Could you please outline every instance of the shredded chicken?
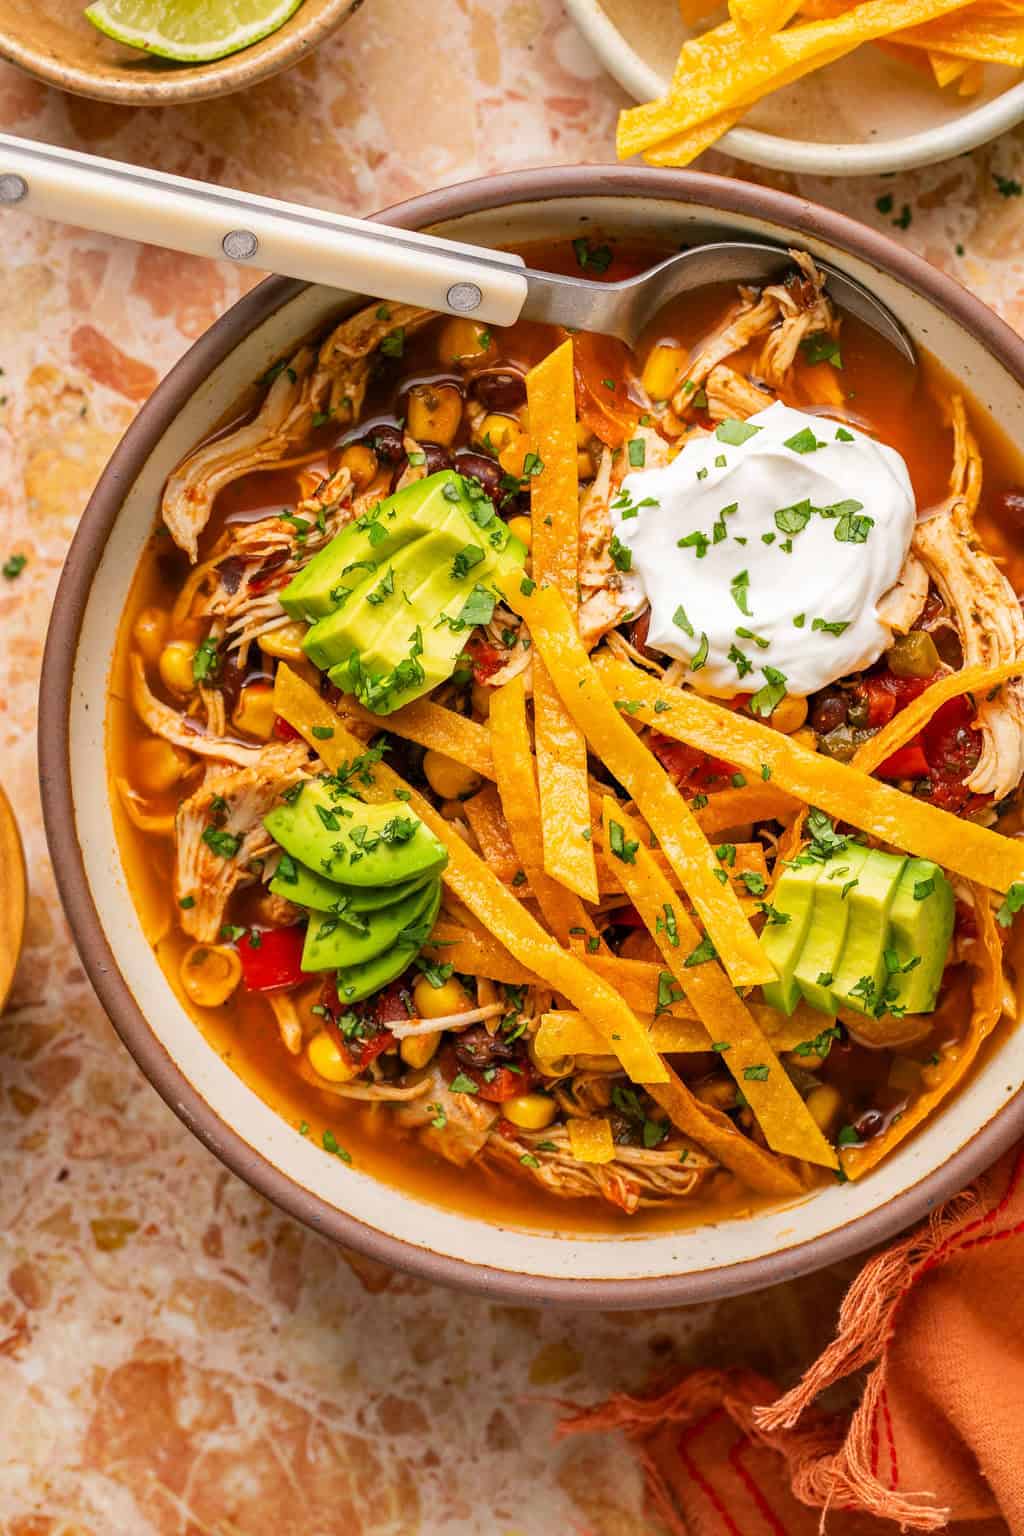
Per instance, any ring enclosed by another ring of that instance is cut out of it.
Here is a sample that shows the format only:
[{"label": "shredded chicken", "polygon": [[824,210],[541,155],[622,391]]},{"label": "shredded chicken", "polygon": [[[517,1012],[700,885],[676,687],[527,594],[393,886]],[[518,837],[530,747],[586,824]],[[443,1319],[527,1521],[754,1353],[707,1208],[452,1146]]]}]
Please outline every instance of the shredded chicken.
[{"label": "shredded chicken", "polygon": [[[696,1193],[718,1165],[701,1150],[690,1146],[685,1161],[681,1161],[679,1145],[665,1150],[617,1146],[614,1162],[603,1164],[580,1163],[573,1158],[566,1129],[555,1125],[537,1133],[517,1132],[514,1137],[495,1132],[487,1138],[485,1156],[502,1164],[528,1173],[550,1192],[565,1198],[587,1198],[598,1194],[630,1215],[640,1208],[678,1200]],[[527,1155],[537,1163],[521,1161]]]},{"label": "shredded chicken", "polygon": [[[268,760],[268,755],[282,749],[237,741],[203,730],[171,707],[158,700],[149,689],[142,657],[134,652],[130,659],[132,704],[137,714],[150,731],[186,751],[201,757],[215,759],[241,769],[254,768]],[[286,749],[294,759],[296,743]],[[304,758],[308,753],[303,746],[300,754]]]},{"label": "shredded chicken", "polygon": [[[762,291],[741,288],[741,300],[693,360],[671,401],[671,410],[683,418],[690,412],[698,387],[706,385],[710,409],[712,398],[712,375],[728,359],[758,341],[763,341],[756,371],[772,390],[782,389],[802,342],[814,334],[836,335],[839,321],[825,293],[825,280],[806,253],[793,251],[792,256],[802,278],[765,287]],[[718,394],[724,380],[713,386]],[[747,389],[756,388],[747,380]],[[836,404],[841,398],[837,390]]]},{"label": "shredded chicken", "polygon": [[417,1086],[424,1084],[415,1102],[404,1106],[395,1113],[395,1121],[407,1129],[417,1130],[424,1145],[457,1166],[465,1166],[481,1152],[499,1115],[498,1107],[471,1094],[451,1092],[439,1065],[435,1062],[416,1077]]},{"label": "shredded chicken", "polygon": [[282,1042],[289,1053],[296,1056],[300,1054],[303,1044],[303,1031],[294,1002],[287,993],[270,991],[265,994],[268,1003],[276,1018]]},{"label": "shredded chicken", "polygon": [[716,366],[768,334],[779,318],[777,297],[766,291],[763,295],[752,289],[741,289],[741,298],[718,331],[705,344],[690,364],[686,374],[671,401],[671,406],[678,416],[685,416],[691,408],[693,396]]},{"label": "shredded chicken", "polygon": [[[954,437],[954,461],[949,499],[936,512],[917,523],[912,549],[950,610],[962,644],[964,665],[994,665],[1024,657],[1024,614],[1010,584],[977,538],[973,520],[981,494],[982,458],[968,423],[963,400],[957,395],[950,404]],[[1016,680],[1004,684],[995,698],[980,702],[977,718],[983,742],[979,763],[965,782],[973,792],[1003,798],[1019,784],[1024,773],[1024,682]]]},{"label": "shredded chicken", "polygon": [[908,554],[897,583],[884,594],[877,604],[878,617],[897,634],[907,634],[923,611],[929,590],[929,577],[926,568],[911,550]]},{"label": "shredded chicken", "polygon": [[775,396],[725,364],[718,364],[708,376],[705,388],[708,404],[708,413],[714,420],[739,419],[744,420],[775,402]]},{"label": "shredded chicken", "polygon": [[275,376],[255,418],[191,453],[168,479],[162,503],[163,519],[176,543],[196,562],[199,536],[209,519],[216,496],[227,484],[262,466],[276,464],[307,442],[316,416],[329,414],[339,427],[356,420],[364,398],[372,355],[386,335],[402,331],[406,336],[432,318],[430,312],[402,305],[380,306],[375,304],[343,320],[316,354],[310,347],[302,347]]},{"label": "shredded chicken", "polygon": [[195,571],[186,603],[179,604],[178,618],[211,616],[224,626],[229,650],[238,650],[240,664],[244,666],[250,644],[291,621],[280,605],[280,593],[296,573],[356,515],[350,472],[344,467],[320,484],[312,496],[299,502],[295,513],[287,517],[272,516],[255,522],[229,526],[207,561]]},{"label": "shredded chicken", "polygon": [[[616,569],[610,551],[613,530],[610,509],[612,499],[630,468],[621,452],[616,458],[607,446],[603,451],[596,476],[583,493],[580,509],[580,630],[585,645],[590,649],[629,612],[636,613],[646,605],[639,582]],[[644,468],[662,468],[672,457],[672,446],[651,426],[637,426],[634,436],[644,442]]]},{"label": "shredded chicken", "polygon": [[308,754],[302,742],[264,747],[253,766],[238,768],[209,765],[200,788],[179,806],[176,821],[176,850],[173,893],[180,906],[182,927],[196,941],[211,943],[218,938],[229,898],[238,887],[251,883],[259,876],[259,862],[273,846],[262,820],[283,792],[302,777]]},{"label": "shredded chicken", "polygon": [[802,342],[817,334],[837,335],[839,322],[825,293],[825,279],[805,252],[792,251],[792,256],[803,277],[803,281],[782,283],[766,288],[761,297],[773,299],[778,307],[779,322],[768,334],[760,355],[759,372],[772,388],[779,389],[785,384]]}]

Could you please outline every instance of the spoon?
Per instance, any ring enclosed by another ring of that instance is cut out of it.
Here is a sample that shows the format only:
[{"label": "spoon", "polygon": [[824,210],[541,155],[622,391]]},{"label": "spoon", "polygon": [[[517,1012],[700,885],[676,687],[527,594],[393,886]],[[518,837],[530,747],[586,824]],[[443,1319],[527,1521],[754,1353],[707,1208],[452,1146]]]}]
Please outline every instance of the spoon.
[{"label": "spoon", "polygon": [[[696,245],[625,281],[605,283],[533,270],[519,256],[288,203],[0,134],[0,209],[17,208],[96,231],[212,258],[224,258],[290,276],[508,327],[520,318],[613,335],[633,346],[649,320],[672,297],[712,282],[761,284],[781,278],[793,265],[786,249],[763,242],[729,240]],[[851,277],[819,261],[832,299],[880,333],[913,365],[916,359],[912,341],[892,313]]]},{"label": "spoon", "polygon": [[19,833],[12,809],[2,789],[0,789],[0,1012],[5,1006],[13,981],[24,938],[26,910],[26,879],[24,858]]}]

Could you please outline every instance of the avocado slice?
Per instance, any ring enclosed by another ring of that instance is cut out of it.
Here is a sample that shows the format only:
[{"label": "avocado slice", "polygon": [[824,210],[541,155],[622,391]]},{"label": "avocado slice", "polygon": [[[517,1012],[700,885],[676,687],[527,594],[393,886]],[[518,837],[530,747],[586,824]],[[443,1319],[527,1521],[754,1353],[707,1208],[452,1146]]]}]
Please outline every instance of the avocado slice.
[{"label": "avocado slice", "polygon": [[814,889],[827,866],[820,861],[808,859],[806,863],[796,863],[785,870],[778,882],[773,898],[774,906],[789,917],[786,923],[767,923],[760,936],[761,947],[778,973],[777,981],[762,985],[763,998],[767,1004],[790,1015],[801,997],[794,973],[810,927],[814,904]]},{"label": "avocado slice", "polygon": [[316,665],[326,670],[345,661],[352,653],[382,647],[391,633],[404,639],[422,614],[428,614],[431,622],[466,581],[454,573],[471,548],[483,560],[483,551],[469,537],[463,521],[453,528],[442,527],[411,542],[360,578],[340,606],[312,626],[302,643],[305,653]]},{"label": "avocado slice", "polygon": [[496,560],[500,555],[514,564],[525,559],[525,550],[495,513],[491,501],[476,483],[445,469],[408,486],[381,501],[350,523],[300,570],[280,595],[281,604],[292,618],[314,623],[339,607],[362,578],[395,557],[400,549],[432,532],[447,528],[464,532],[461,543],[468,543],[474,528],[485,533],[486,546]]},{"label": "avocado slice", "polygon": [[858,878],[869,851],[859,845],[851,843],[848,848],[828,861],[815,885],[811,923],[794,972],[801,995],[810,1005],[834,1017],[838,1006],[831,988],[832,979],[839,962],[846,936],[849,913],[850,882]]},{"label": "avocado slice", "polygon": [[269,886],[271,892],[315,912],[334,913],[363,913],[376,910],[401,900],[424,886],[432,876],[421,875],[395,886],[364,889],[335,883],[287,855],[281,862]]},{"label": "avocado slice", "polygon": [[418,622],[411,631],[401,626],[399,648],[388,651],[385,647],[395,636],[377,636],[368,650],[352,653],[346,661],[331,669],[329,679],[345,691],[353,693],[366,708],[383,716],[430,691],[453,674],[470,630],[478,624],[489,622],[497,596],[473,577],[476,567],[461,588],[450,595],[448,601],[428,615],[425,610],[417,613]]},{"label": "avocado slice", "polygon": [[351,796],[330,792],[323,780],[306,781],[297,797],[273,809],[263,820],[268,833],[295,859],[337,883],[363,888],[398,885],[417,876],[441,872],[447,862],[447,849],[405,802],[397,801],[369,805]]},{"label": "avocado slice", "polygon": [[886,962],[891,906],[907,859],[878,850],[870,850],[857,876],[857,883],[847,895],[848,919],[846,935],[831,989],[838,1004],[865,1013],[873,1012],[876,1004],[883,998],[889,974]]},{"label": "avocado slice", "polygon": [[[939,866],[928,860],[913,858],[907,860],[896,889],[890,913],[890,943],[901,969],[892,975],[896,1004],[912,1014],[934,1011],[945,966],[954,924],[955,897],[948,878]],[[910,970],[904,971],[918,956],[918,961]]]},{"label": "avocado slice", "polygon": [[347,1006],[355,1003],[375,993],[402,974],[422,948],[434,925],[441,902],[441,887],[438,881],[431,903],[414,926],[414,934],[409,942],[397,942],[392,949],[383,952],[362,965],[339,969],[337,976],[337,989],[340,1001]]},{"label": "avocado slice", "polygon": [[302,971],[313,972],[360,966],[394,947],[402,933],[417,924],[433,904],[439,884],[435,876],[428,885],[390,906],[369,913],[338,916],[327,913],[312,913],[307,930],[301,963]]}]

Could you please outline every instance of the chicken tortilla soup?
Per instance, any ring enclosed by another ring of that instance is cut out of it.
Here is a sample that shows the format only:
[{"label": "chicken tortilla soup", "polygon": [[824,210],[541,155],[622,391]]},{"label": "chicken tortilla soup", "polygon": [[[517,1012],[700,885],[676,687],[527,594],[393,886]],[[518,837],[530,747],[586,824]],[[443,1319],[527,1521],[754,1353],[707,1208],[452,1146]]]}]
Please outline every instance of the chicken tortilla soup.
[{"label": "chicken tortilla soup", "polygon": [[[696,1222],[866,1175],[941,1107],[1016,1015],[1011,928],[1024,894],[1020,781],[1024,775],[1024,498],[1013,453],[988,421],[927,358],[915,370],[865,324],[835,308],[810,258],[796,251],[788,279],[758,290],[714,285],[667,306],[638,347],[525,322],[504,330],[374,301],[269,370],[246,410],[171,474],[122,627],[108,719],[110,770],[123,856],[145,930],[169,979],[199,1027],[256,1090],[328,1154],[439,1201],[542,1227]],[[627,277],[663,253],[593,237],[532,255],[551,268]]]}]

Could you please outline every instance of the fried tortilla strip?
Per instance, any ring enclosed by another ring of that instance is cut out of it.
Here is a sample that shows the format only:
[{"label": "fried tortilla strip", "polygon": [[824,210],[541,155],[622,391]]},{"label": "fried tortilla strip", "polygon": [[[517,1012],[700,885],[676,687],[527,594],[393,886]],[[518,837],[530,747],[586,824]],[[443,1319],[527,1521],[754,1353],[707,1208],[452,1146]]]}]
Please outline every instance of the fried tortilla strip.
[{"label": "fried tortilla strip", "polygon": [[628,892],[671,972],[700,1017],[749,1104],[771,1150],[832,1169],[837,1166],[836,1155],[794,1087],[773,1048],[718,963],[712,945],[701,934],[674,897],[674,893],[637,837],[635,825],[609,797],[603,802],[607,844],[619,848]]},{"label": "fried tortilla strip", "polygon": [[[534,1041],[534,1050],[539,1057],[552,1061],[564,1056],[580,1054],[592,1055],[604,1052],[603,1039],[582,1013],[570,1010],[551,1010],[543,1014]],[[695,1018],[676,1018],[666,1013],[642,1020],[650,1029],[651,1043],[660,1054],[682,1054],[709,1051],[711,1042],[708,1030]],[[748,1005],[751,1012],[776,1051],[788,1051],[812,1041],[818,1032],[822,1017],[798,1010],[790,1018],[764,1005]]]},{"label": "fried tortilla strip", "polygon": [[620,159],[647,151],[667,139],[682,134],[735,107],[748,105],[787,79],[861,44],[963,9],[968,0],[867,0],[841,16],[804,23],[767,37],[758,37],[728,69],[703,68],[703,56],[708,53],[714,58],[720,46],[717,29],[686,45],[691,66],[683,78],[674,78],[671,96],[624,111],[620,116],[617,143]]},{"label": "fried tortilla strip", "polygon": [[[787,736],[691,693],[665,686],[633,666],[602,656],[596,660],[596,673],[613,698],[634,700],[640,706],[634,717],[655,725],[660,732],[731,762],[752,773],[760,773],[764,764],[779,787],[831,816],[849,822],[885,842],[920,857],[928,858],[966,879],[1002,893],[1024,876],[1024,843],[990,831],[871,778],[859,768],[814,753]],[[656,715],[654,704],[670,705]]]},{"label": "fried tortilla strip", "polygon": [[596,1164],[608,1163],[615,1160],[615,1148],[610,1121],[605,1117],[580,1118],[574,1117],[568,1121],[567,1131],[572,1157],[578,1162]]},{"label": "fried tortilla strip", "polygon": [[692,807],[694,816],[702,831],[710,838],[730,829],[763,821],[775,820],[784,822],[798,813],[801,807],[800,802],[777,787],[759,779],[756,784],[713,792],[708,796],[707,804],[699,808]]},{"label": "fried tortilla strip", "polygon": [[[900,32],[893,40],[910,47],[937,53],[945,59],[970,60],[982,63],[991,62],[1019,68],[1024,67],[1024,15],[980,18],[972,5],[966,12],[926,23]],[[937,68],[935,74],[941,85],[957,77],[944,70],[942,79]]]},{"label": "fried tortilla strip", "polygon": [[930,684],[925,691],[907,705],[873,736],[859,747],[853,759],[853,766],[865,773],[871,773],[892,754],[904,746],[925,727],[936,711],[951,699],[970,692],[986,696],[1010,678],[1024,676],[1024,659],[1019,658],[993,667],[981,665],[965,667]]},{"label": "fried tortilla strip", "polygon": [[[559,593],[551,586],[544,588],[506,578],[502,584],[508,603],[526,619],[534,643],[566,705],[597,756],[632,797],[678,877],[716,947],[735,986],[771,981],[776,973],[761,948],[732,886],[717,881],[718,862],[682,795],[603,688]],[[727,751],[716,754],[732,761]],[[651,680],[656,693],[661,684]]]},{"label": "fried tortilla strip", "polygon": [[462,974],[486,978],[512,986],[543,986],[541,978],[517,961],[500,942],[489,935],[448,919],[443,914],[436,923],[424,949],[436,951],[439,962],[452,962],[456,971]]},{"label": "fried tortilla strip", "polygon": [[[410,807],[446,846],[449,860],[443,874],[444,882],[488,931],[498,934],[515,959],[557,992],[571,999],[604,1033],[609,1048],[633,1080],[664,1084],[668,1075],[637,1018],[612,987],[588,970],[579,958],[563,950],[423,796],[411,788],[383,762],[368,764],[363,743],[347,731],[340,716],[286,665],[279,665],[274,684],[274,710],[304,738],[335,775],[360,760],[362,766],[355,785],[364,799],[372,802],[392,798],[398,788],[408,795]],[[334,732],[330,737],[316,736],[314,727]]]},{"label": "fried tortilla strip", "polygon": [[965,1039],[939,1050],[939,1063],[930,1069],[934,1081],[879,1135],[863,1145],[846,1147],[841,1152],[842,1168],[850,1179],[857,1179],[877,1165],[912,1131],[926,1120],[960,1083],[972,1067],[984,1042],[1001,1018],[1004,987],[1002,946],[987,890],[974,886],[972,892],[979,934],[968,958],[975,972],[971,1016]]},{"label": "fried tortilla strip", "polygon": [[[537,462],[531,480],[532,567],[535,579],[549,581],[560,591],[576,625],[579,605],[579,498],[573,344],[570,338],[527,374],[526,383],[532,449]],[[593,847],[586,834],[590,825],[586,746],[583,735],[568,714],[541,661],[534,659],[533,689],[538,783],[545,872],[584,899],[598,900],[598,884]]]},{"label": "fried tortilla strip", "polygon": [[493,693],[490,709],[491,742],[499,795],[511,841],[547,925],[563,945],[568,945],[571,929],[595,937],[596,930],[578,895],[551,877],[545,870],[541,810],[527,718],[525,684],[521,674]]},{"label": "fried tortilla strip", "polygon": [[[522,877],[525,873],[517,856],[503,812],[496,785],[489,784],[463,803],[463,810],[486,862],[503,882],[512,883],[518,876]],[[520,877],[518,889],[526,884]]]},{"label": "fried tortilla strip", "polygon": [[375,715],[365,709],[349,696],[344,696],[339,705],[339,712],[359,723],[371,726],[441,753],[483,777],[492,780],[495,776],[489,733],[486,727],[425,698],[413,701],[385,717]]}]

